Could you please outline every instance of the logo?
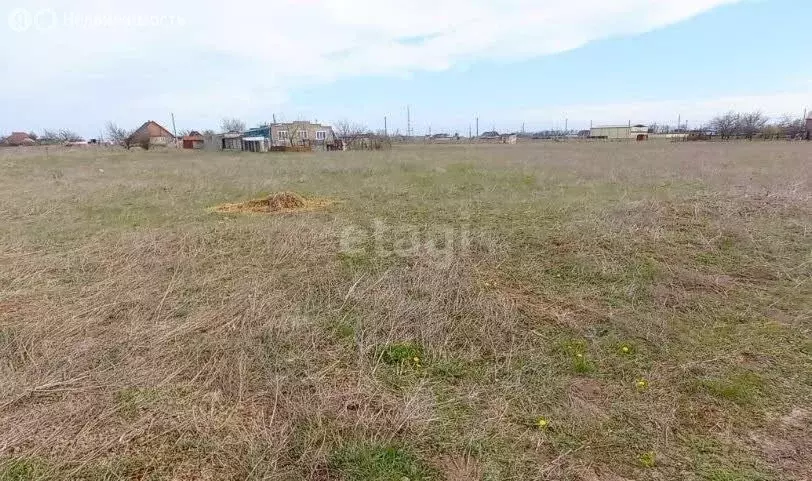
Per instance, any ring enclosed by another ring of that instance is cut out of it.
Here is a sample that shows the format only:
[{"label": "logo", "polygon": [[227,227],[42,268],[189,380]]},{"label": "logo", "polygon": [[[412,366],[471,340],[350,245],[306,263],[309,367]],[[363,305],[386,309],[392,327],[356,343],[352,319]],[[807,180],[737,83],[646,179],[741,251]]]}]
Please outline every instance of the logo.
[{"label": "logo", "polygon": [[12,31],[17,32],[24,32],[30,29],[33,24],[33,16],[30,11],[22,8],[18,8],[11,11],[8,16],[8,24]]}]

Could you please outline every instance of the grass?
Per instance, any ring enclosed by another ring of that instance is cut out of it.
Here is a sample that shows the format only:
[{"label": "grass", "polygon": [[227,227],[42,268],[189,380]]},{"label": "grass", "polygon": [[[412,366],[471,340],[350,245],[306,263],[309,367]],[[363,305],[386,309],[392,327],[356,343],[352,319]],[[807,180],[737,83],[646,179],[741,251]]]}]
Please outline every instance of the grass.
[{"label": "grass", "polygon": [[[180,479],[441,480],[598,479],[793,480],[805,477],[812,453],[812,368],[810,259],[812,215],[808,145],[799,143],[548,143],[505,145],[400,146],[389,152],[293,154],[229,154],[180,151],[76,151],[0,150],[0,420],[0,479]],[[211,207],[285,191],[337,201],[306,212],[250,215],[213,213]]]}]

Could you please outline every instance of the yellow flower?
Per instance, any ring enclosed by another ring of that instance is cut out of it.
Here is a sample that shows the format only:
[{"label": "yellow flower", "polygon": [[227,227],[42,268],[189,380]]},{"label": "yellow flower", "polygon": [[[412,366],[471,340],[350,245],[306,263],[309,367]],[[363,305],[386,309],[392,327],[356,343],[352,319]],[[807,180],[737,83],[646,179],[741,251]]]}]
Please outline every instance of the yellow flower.
[{"label": "yellow flower", "polygon": [[548,427],[549,423],[545,418],[539,418],[536,424],[539,429],[544,429]]},{"label": "yellow flower", "polygon": [[420,363],[420,358],[418,357],[413,357],[413,359],[412,359],[414,363]]},{"label": "yellow flower", "polygon": [[636,385],[637,389],[642,391],[643,390],[647,389],[648,385],[648,381],[644,379],[640,379],[636,381]]},{"label": "yellow flower", "polygon": [[577,352],[576,357],[581,358],[583,358],[584,357],[582,353],[578,353]]},{"label": "yellow flower", "polygon": [[630,348],[627,346],[623,346],[621,349],[623,353],[628,353],[630,352]]}]

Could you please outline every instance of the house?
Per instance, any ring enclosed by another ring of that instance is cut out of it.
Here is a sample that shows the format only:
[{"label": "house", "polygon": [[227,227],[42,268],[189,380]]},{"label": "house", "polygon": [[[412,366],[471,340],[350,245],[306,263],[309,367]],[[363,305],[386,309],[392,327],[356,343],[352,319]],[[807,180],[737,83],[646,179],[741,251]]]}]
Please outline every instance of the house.
[{"label": "house", "polygon": [[206,150],[221,151],[223,150],[238,151],[242,150],[242,133],[236,132],[226,132],[228,133],[216,134],[210,134],[204,135],[204,147]]},{"label": "house", "polygon": [[808,140],[812,140],[812,117],[806,119],[805,124],[805,139]]},{"label": "house", "polygon": [[315,123],[308,121],[295,121],[287,123],[274,123],[264,127],[270,141],[270,145],[274,147],[291,146],[303,146],[308,145],[320,150],[326,150],[328,146],[334,144],[337,138],[331,126]]},{"label": "house", "polygon": [[514,145],[517,144],[518,140],[518,135],[514,133],[515,134],[509,134],[503,135],[501,139],[502,143]]},{"label": "house", "polygon": [[649,135],[647,126],[640,124],[635,125],[607,126],[600,126],[591,128],[589,138],[594,139],[621,140],[648,140]]},{"label": "house", "polygon": [[196,131],[192,131],[187,135],[183,136],[182,141],[182,149],[202,149],[204,146],[204,139],[203,135]]},{"label": "house", "polygon": [[176,141],[175,136],[162,126],[155,121],[149,120],[136,130],[130,137],[130,139],[135,139],[135,142],[148,138],[151,145],[160,146],[168,146]]},{"label": "house", "polygon": [[243,133],[241,140],[242,142],[241,149],[245,151],[256,152],[265,152],[269,151],[271,146],[273,145],[271,141],[271,128],[268,124],[250,129]]},{"label": "house", "polygon": [[35,145],[36,141],[31,138],[28,133],[24,132],[13,132],[10,136],[5,139],[4,143],[9,146],[28,146]]},{"label": "house", "polygon": [[483,140],[501,140],[501,136],[498,132],[494,130],[495,131],[488,131],[481,134],[479,138]]}]

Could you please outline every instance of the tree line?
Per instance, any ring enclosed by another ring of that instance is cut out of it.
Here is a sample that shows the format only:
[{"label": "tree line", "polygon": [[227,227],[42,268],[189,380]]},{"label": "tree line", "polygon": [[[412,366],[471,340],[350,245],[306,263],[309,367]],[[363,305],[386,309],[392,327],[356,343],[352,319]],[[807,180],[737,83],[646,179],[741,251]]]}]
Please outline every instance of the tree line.
[{"label": "tree line", "polygon": [[722,139],[741,138],[747,139],[760,138],[770,139],[803,137],[806,133],[806,124],[805,119],[785,115],[777,119],[772,120],[761,112],[737,112],[731,111],[715,117],[708,124],[708,129],[712,131]]},{"label": "tree line", "polygon": [[[759,111],[749,112],[740,112],[730,111],[713,118],[700,128],[690,130],[683,124],[674,129],[667,125],[649,124],[649,133],[687,133],[698,132],[717,136],[722,139],[756,139],[809,138],[805,119],[788,115],[773,119]],[[106,140],[129,149],[134,146],[140,146],[147,150],[150,146],[149,138],[144,135],[136,135],[136,130],[119,127],[115,122],[110,121],[105,125]],[[373,133],[365,126],[344,120],[336,123],[334,130],[338,138],[349,143],[357,142],[361,139],[375,137],[381,138],[388,137],[384,132]],[[34,132],[28,133],[29,138],[41,144],[52,144],[83,141],[82,136],[69,129],[45,129],[39,135]],[[224,118],[220,124],[221,132],[245,132],[247,123],[237,118]],[[559,137],[563,131],[551,130],[533,133],[519,134],[536,138]],[[189,134],[190,130],[180,130],[177,135],[184,136]],[[203,135],[214,134],[213,130],[208,129],[201,132]],[[588,136],[588,131],[580,131],[578,136]],[[0,135],[0,145],[5,140],[5,136]]]}]

